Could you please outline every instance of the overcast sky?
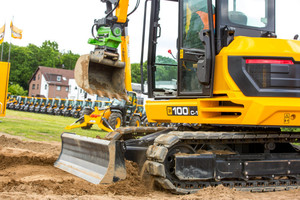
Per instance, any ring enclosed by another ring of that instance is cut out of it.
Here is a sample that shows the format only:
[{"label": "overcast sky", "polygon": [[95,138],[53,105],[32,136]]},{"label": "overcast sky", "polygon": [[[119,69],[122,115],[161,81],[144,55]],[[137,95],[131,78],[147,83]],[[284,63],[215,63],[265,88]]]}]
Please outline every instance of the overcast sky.
[{"label": "overcast sky", "polygon": [[[73,53],[86,54],[93,50],[93,46],[88,44],[87,41],[91,36],[91,29],[94,19],[98,19],[104,17],[105,4],[100,2],[100,0],[53,0],[49,1],[43,0],[0,0],[1,4],[0,21],[0,26],[5,23],[7,28],[5,41],[10,42],[9,31],[9,24],[14,15],[14,25],[23,30],[23,40],[11,39],[13,44],[21,46],[26,46],[30,43],[41,46],[42,42],[46,40],[56,41],[59,45],[59,50],[64,51],[71,50]],[[300,27],[299,23],[300,15],[300,0],[277,0],[276,7],[276,31],[279,38],[292,39],[295,34],[300,33]],[[173,3],[169,3],[165,6],[161,7],[161,14],[162,37],[159,41],[158,54],[168,56],[167,50],[171,48],[175,55],[176,53],[177,23],[176,5]],[[131,62],[139,62],[140,58],[144,1],[142,0],[139,9],[129,17],[130,52]],[[130,2],[130,11],[135,6],[136,0]]]}]

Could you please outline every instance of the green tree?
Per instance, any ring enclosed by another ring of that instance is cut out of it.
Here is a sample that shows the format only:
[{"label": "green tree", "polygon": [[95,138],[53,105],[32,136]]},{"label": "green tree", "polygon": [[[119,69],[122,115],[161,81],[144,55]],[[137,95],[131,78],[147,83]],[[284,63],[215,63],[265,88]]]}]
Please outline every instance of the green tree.
[{"label": "green tree", "polygon": [[156,63],[165,64],[177,64],[176,60],[172,59],[173,58],[166,57],[159,55],[157,56],[156,57]]},{"label": "green tree", "polygon": [[[156,58],[156,66],[155,77],[156,81],[170,81],[173,79],[177,79],[177,61],[171,58],[158,55]],[[131,68],[132,82],[135,83],[141,83],[141,79],[140,64],[138,63],[133,63],[132,65],[131,63]],[[143,63],[144,81],[147,81],[147,61]],[[170,64],[172,64],[175,66],[167,66]],[[164,64],[168,64],[168,65],[164,65]]]},{"label": "green tree", "polygon": [[[177,62],[173,59],[171,58],[158,55],[156,58],[156,63],[158,63],[156,67],[155,78],[156,81],[170,81],[173,79],[177,79]],[[175,66],[169,66],[170,64]],[[168,64],[169,65],[164,65],[164,64]]]},{"label": "green tree", "polygon": [[[141,83],[141,77],[140,64],[138,63],[135,63],[131,64],[131,69],[132,83]],[[144,81],[147,81],[147,62],[144,62],[143,65],[143,71],[144,77]]]},{"label": "green tree", "polygon": [[9,93],[10,91],[11,95],[15,95],[26,96],[28,95],[28,91],[23,89],[23,87],[22,87],[18,84],[12,84],[14,85],[9,85],[8,90]]},{"label": "green tree", "polygon": [[61,56],[62,64],[64,65],[65,69],[72,69],[70,70],[74,69],[75,66],[77,61],[80,56],[77,54],[72,53],[72,51],[68,51],[67,53],[62,53]]},{"label": "green tree", "polygon": [[33,73],[36,69],[34,58],[32,58],[31,52],[25,47],[20,47],[12,44],[11,49],[11,58],[10,63],[11,61],[10,78],[10,83],[14,84],[18,84],[22,87],[24,88],[28,88],[28,82]]},{"label": "green tree", "polygon": [[[11,49],[10,60],[11,64],[10,77],[10,84],[19,84],[23,88],[27,89],[29,85],[29,81],[33,74],[39,66],[42,66],[60,68],[64,66],[67,69],[74,69],[76,62],[80,55],[72,53],[72,51],[60,52],[58,43],[47,40],[39,47],[33,44],[29,44],[25,47],[21,47],[16,45],[11,44]],[[9,52],[9,43],[6,42],[2,43],[3,47],[3,61],[7,61]]]},{"label": "green tree", "polygon": [[60,53],[58,49],[58,45],[56,42],[52,42],[48,40],[44,42],[40,48],[40,54],[42,59],[41,60],[40,65],[50,67],[56,68],[61,66],[62,64],[60,58]]}]

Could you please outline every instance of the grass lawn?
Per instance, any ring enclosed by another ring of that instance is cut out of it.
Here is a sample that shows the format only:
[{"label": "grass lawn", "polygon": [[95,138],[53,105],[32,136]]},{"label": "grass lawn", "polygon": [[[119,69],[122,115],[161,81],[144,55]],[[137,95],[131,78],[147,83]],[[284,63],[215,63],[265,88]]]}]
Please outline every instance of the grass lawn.
[{"label": "grass lawn", "polygon": [[89,130],[84,130],[80,128],[69,130],[65,130],[64,127],[71,124],[77,120],[77,119],[70,117],[56,116],[52,115],[32,113],[19,111],[10,110],[6,110],[6,117],[0,119],[1,123],[0,124],[0,132],[6,133],[11,135],[22,136],[31,139],[39,141],[60,141],[60,137],[61,133],[66,132],[71,132],[76,134],[90,137],[94,137],[98,134],[101,138],[105,136],[107,132],[103,131],[99,127],[95,125]]}]

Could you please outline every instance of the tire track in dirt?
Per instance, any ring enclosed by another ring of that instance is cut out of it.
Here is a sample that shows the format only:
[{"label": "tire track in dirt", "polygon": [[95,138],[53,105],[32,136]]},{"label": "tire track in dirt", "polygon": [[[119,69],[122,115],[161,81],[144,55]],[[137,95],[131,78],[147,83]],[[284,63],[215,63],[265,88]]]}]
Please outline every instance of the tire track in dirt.
[{"label": "tire track in dirt", "polygon": [[52,166],[59,155],[60,150],[54,145],[28,141],[24,141],[2,135],[0,139],[0,192],[24,192],[40,194],[71,195],[81,196],[84,195],[101,195],[106,194],[121,195],[142,196],[149,193],[151,191],[142,182],[139,177],[138,172],[137,165],[131,162],[126,162],[128,179],[111,184],[105,185],[94,185]]},{"label": "tire track in dirt", "polygon": [[60,149],[60,143],[56,142],[52,144],[51,144],[44,142],[24,141],[19,139],[14,136],[10,136],[6,134],[2,136],[0,132],[0,149],[4,147],[8,147],[21,149],[28,150],[35,152],[41,153],[45,153],[49,155],[59,155]]}]

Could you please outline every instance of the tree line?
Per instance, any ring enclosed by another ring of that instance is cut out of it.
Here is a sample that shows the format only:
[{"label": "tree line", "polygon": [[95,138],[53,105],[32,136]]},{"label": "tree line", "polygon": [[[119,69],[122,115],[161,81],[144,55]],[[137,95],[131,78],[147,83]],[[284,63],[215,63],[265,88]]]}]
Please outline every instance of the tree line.
[{"label": "tree line", "polygon": [[[9,90],[12,94],[21,95],[26,95],[29,85],[29,81],[33,74],[39,66],[43,66],[57,68],[74,69],[76,62],[80,55],[75,54],[71,51],[64,52],[60,52],[57,43],[47,40],[43,42],[41,46],[37,46],[33,44],[29,44],[25,47],[15,45],[11,43],[10,61],[11,65],[9,83]],[[3,46],[3,55],[2,61],[7,61],[9,52],[9,43],[5,42],[1,44],[5,46]]]},{"label": "tree line", "polygon": [[[42,66],[56,68],[61,68],[73,70],[75,66],[77,59],[81,56],[78,54],[74,54],[71,50],[64,52],[59,51],[59,46],[57,42],[53,41],[45,40],[40,47],[33,44],[29,44],[25,47],[19,46],[12,44],[11,45],[10,61],[11,65],[10,73],[9,86],[9,91],[13,95],[27,95],[29,86],[29,81],[33,74],[39,66]],[[156,79],[161,80],[170,80],[177,77],[177,68],[171,68],[171,70],[167,67],[162,67],[158,66],[156,70]],[[131,64],[132,82],[135,83],[141,83],[141,79],[140,64],[138,63]],[[156,56],[156,63],[161,63],[176,64],[176,61],[170,58],[165,57],[161,56]],[[2,43],[3,47],[3,61],[7,61],[8,56],[9,52],[9,43],[5,42]],[[144,81],[148,80],[147,79],[147,61],[143,63],[144,77]]]}]

